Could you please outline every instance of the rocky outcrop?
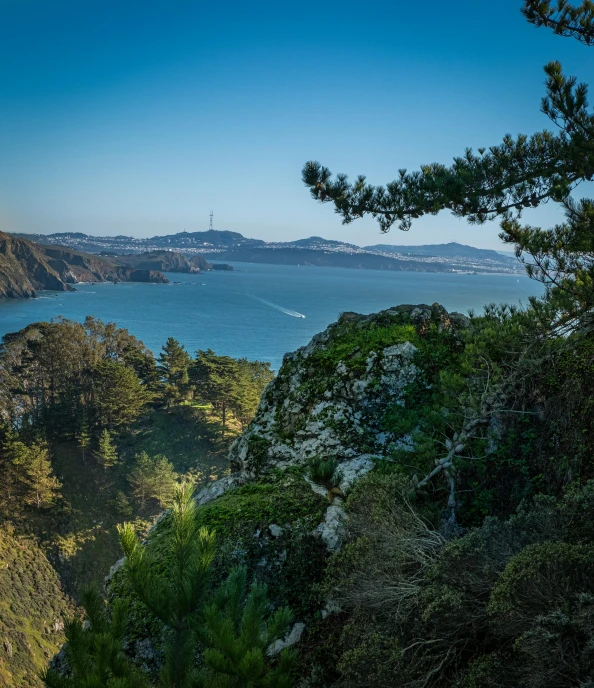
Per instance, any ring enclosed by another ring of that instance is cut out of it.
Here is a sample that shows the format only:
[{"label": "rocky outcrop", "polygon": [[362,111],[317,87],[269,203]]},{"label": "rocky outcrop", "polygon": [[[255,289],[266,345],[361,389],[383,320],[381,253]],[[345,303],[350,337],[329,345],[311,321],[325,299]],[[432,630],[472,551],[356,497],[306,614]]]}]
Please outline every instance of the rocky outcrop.
[{"label": "rocky outcrop", "polygon": [[340,487],[345,493],[359,474],[366,472],[373,464],[374,458],[391,456],[396,450],[411,450],[413,440],[410,432],[400,434],[389,427],[385,416],[405,407],[406,392],[412,384],[425,385],[424,371],[419,368],[416,355],[424,333],[432,324],[454,333],[467,325],[468,319],[460,314],[449,314],[442,306],[436,305],[399,306],[370,316],[347,313],[303,348],[286,355],[278,375],[265,392],[253,422],[232,447],[230,457],[233,466],[245,476],[254,476],[269,469],[306,464],[311,457],[336,458],[343,472]]},{"label": "rocky outcrop", "polygon": [[137,269],[132,267],[119,265],[104,259],[63,247],[55,246],[45,246],[0,232],[0,297],[35,297],[38,290],[70,291],[74,288],[70,285],[80,282],[101,282],[105,281],[146,282],[161,283],[168,282],[167,278],[159,272],[151,269]]},{"label": "rocky outcrop", "polygon": [[[329,559],[341,550],[350,533],[348,496],[354,486],[382,460],[392,461],[414,449],[418,434],[413,427],[423,394],[438,384],[440,365],[463,347],[462,331],[470,325],[467,318],[436,305],[399,306],[373,315],[347,313],[303,348],[286,355],[278,375],[264,393],[254,420],[230,449],[232,474],[209,484],[195,494],[200,525],[217,531],[219,549],[213,565],[216,578],[223,579],[234,565],[245,565],[250,578],[267,584],[272,609],[287,605],[295,612],[295,622],[287,634],[267,649],[270,656],[314,634],[319,618],[333,624],[332,617],[340,611],[339,605],[317,587],[323,580]],[[154,649],[154,630],[148,620],[138,619],[134,645],[129,648],[137,664],[155,674],[162,659]],[[129,594],[121,561],[112,568],[108,583],[111,597]],[[317,459],[330,459],[330,475],[314,469]],[[166,512],[149,533],[149,539],[168,523]]]}]

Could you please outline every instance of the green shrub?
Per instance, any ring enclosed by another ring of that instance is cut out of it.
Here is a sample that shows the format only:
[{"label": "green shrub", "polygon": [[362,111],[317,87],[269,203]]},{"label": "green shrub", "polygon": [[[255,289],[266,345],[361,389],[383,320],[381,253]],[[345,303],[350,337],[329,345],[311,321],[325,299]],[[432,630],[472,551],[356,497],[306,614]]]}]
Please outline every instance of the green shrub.
[{"label": "green shrub", "polygon": [[313,456],[308,459],[308,474],[310,479],[314,482],[323,486],[330,488],[334,487],[336,483],[337,471],[339,463],[336,459],[331,457],[325,459],[319,456]]}]

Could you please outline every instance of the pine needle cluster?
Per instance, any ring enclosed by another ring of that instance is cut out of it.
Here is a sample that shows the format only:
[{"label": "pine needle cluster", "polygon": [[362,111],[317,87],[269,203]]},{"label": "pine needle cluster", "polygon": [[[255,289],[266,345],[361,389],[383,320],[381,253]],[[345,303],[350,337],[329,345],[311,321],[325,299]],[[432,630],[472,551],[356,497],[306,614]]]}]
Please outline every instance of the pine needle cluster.
[{"label": "pine needle cluster", "polygon": [[[124,572],[136,596],[166,628],[164,659],[157,685],[164,688],[288,688],[296,654],[286,648],[274,656],[270,646],[286,633],[292,618],[291,611],[284,607],[270,613],[266,586],[255,583],[248,589],[246,568],[235,567],[227,579],[213,594],[211,590],[211,567],[216,551],[214,533],[197,525],[196,506],[191,489],[185,484],[177,488],[167,527],[146,546],[140,542],[132,524],[125,524],[119,529],[121,546],[126,556]],[[82,596],[87,621],[73,620],[66,627],[66,656],[71,672],[67,677],[50,668],[42,678],[50,688],[144,688],[154,684],[132,664],[125,654],[127,619],[127,605],[119,599],[108,609],[96,589],[87,589]]]}]

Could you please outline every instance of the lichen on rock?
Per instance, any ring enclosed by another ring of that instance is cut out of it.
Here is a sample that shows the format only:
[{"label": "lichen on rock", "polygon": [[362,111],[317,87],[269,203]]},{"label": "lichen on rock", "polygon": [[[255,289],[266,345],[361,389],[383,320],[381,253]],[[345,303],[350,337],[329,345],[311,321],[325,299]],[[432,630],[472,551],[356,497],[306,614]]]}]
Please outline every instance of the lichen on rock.
[{"label": "lichen on rock", "polygon": [[231,463],[245,478],[252,478],[267,470],[294,465],[304,465],[312,456],[335,457],[347,469],[347,462],[365,457],[365,464],[374,457],[386,457],[396,450],[411,448],[411,432],[397,433],[383,422],[387,409],[406,406],[406,392],[412,385],[429,386],[426,372],[418,365],[418,352],[423,346],[423,338],[431,328],[453,335],[468,324],[468,319],[460,314],[448,314],[442,306],[399,306],[373,315],[343,314],[337,322],[318,335],[305,347],[286,355],[278,375],[265,392],[255,417],[247,430],[232,446],[230,454]]}]

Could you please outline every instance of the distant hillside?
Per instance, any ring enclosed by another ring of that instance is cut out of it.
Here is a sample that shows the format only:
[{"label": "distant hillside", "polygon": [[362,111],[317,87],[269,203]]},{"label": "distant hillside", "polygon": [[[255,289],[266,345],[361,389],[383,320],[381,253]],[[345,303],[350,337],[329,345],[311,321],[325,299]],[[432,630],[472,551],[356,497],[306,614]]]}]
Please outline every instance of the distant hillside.
[{"label": "distant hillside", "polygon": [[286,247],[313,248],[311,249],[320,248],[325,248],[330,247],[352,249],[360,250],[360,247],[356,245],[334,240],[330,240],[315,236],[286,243]]},{"label": "distant hillside", "polygon": [[253,263],[259,263],[347,268],[401,271],[434,272],[450,272],[450,267],[445,264],[428,264],[417,261],[401,260],[376,254],[362,252],[352,253],[306,249],[297,249],[290,247],[275,247],[249,248],[235,248],[218,255],[225,260]]},{"label": "distant hillside", "polygon": [[411,246],[383,244],[379,244],[363,247],[368,250],[387,252],[401,255],[420,256],[431,256],[442,258],[460,257],[492,260],[498,263],[509,259],[495,250],[481,249],[453,242],[445,244],[435,244]]},{"label": "distant hillside", "polygon": [[[439,272],[504,272],[522,275],[523,269],[516,260],[492,250],[479,249],[456,243],[419,246],[406,246],[379,244],[362,248],[354,244],[314,236],[289,242],[266,242],[245,237],[238,232],[210,230],[201,232],[185,232],[148,238],[136,238],[123,236],[109,237],[97,237],[80,233],[61,233],[44,236],[34,235],[30,237],[49,243],[66,244],[81,251],[93,252],[111,256],[125,256],[126,262],[117,259],[117,263],[163,270],[191,271],[183,259],[168,257],[165,253],[174,251],[185,256],[188,261],[200,256],[247,262],[272,263],[413,271]],[[180,263],[177,268],[166,267],[171,261]],[[213,265],[212,269],[224,269],[224,266]],[[138,255],[140,263],[133,257]]]},{"label": "distant hillside", "polygon": [[209,231],[187,232],[183,232],[171,235],[156,236],[148,240],[155,245],[164,245],[181,248],[185,246],[190,247],[221,247],[242,245],[248,243],[251,245],[264,245],[265,241],[250,239],[245,237],[239,233],[230,231],[207,230]]},{"label": "distant hillside", "polygon": [[167,250],[162,250],[137,254],[133,254],[118,256],[117,254],[111,259],[116,263],[133,267],[137,269],[150,270],[155,270],[163,272],[198,273],[202,270],[208,270],[213,267],[202,256],[193,256],[188,258],[181,253]]},{"label": "distant hillside", "polygon": [[45,290],[68,291],[74,289],[71,285],[83,281],[168,282],[167,278],[159,272],[149,269],[137,269],[127,266],[117,265],[112,262],[68,248],[57,246],[45,246],[0,232],[0,297],[36,297],[36,290]]},{"label": "distant hillside", "polygon": [[42,243],[58,244],[72,246],[80,250],[94,252],[111,251],[119,254],[128,253],[140,253],[165,249],[191,250],[204,249],[208,250],[246,245],[265,245],[264,241],[247,238],[236,232],[209,230],[201,232],[182,232],[170,235],[156,236],[149,238],[138,238],[122,235],[110,237],[102,237],[89,235],[79,232],[68,233],[64,232],[45,235],[16,233],[12,236]]}]

